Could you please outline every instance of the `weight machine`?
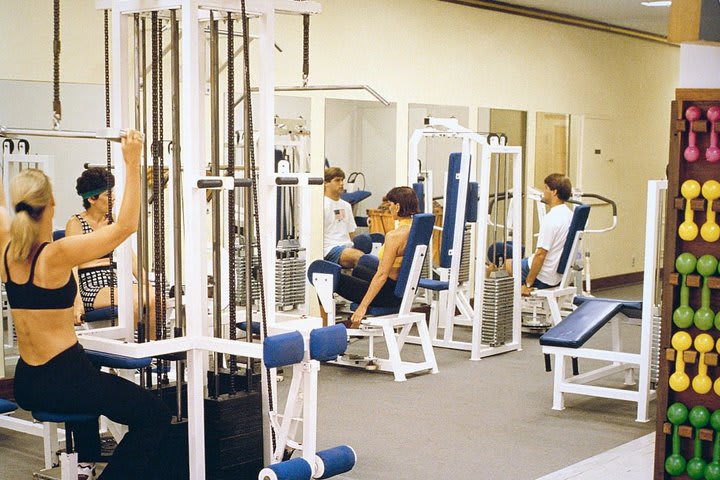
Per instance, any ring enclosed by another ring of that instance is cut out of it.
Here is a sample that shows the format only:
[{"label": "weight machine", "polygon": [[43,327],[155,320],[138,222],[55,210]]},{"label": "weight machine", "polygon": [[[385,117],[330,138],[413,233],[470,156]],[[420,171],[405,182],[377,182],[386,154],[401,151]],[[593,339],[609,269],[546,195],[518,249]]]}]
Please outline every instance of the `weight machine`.
[{"label": "weight machine", "polygon": [[[420,281],[420,287],[436,292],[437,300],[431,300],[430,329],[433,346],[471,351],[471,360],[478,360],[487,356],[521,349],[520,322],[520,303],[514,299],[520,298],[520,250],[514,250],[513,277],[491,276],[487,278],[485,269],[477,266],[478,261],[483,265],[489,236],[487,219],[484,215],[479,217],[472,229],[470,246],[463,246],[469,212],[488,212],[491,184],[491,172],[494,167],[495,179],[499,180],[500,164],[504,167],[506,189],[513,185],[522,185],[522,161],[520,148],[501,145],[498,135],[480,134],[460,126],[456,119],[441,119],[429,117],[425,121],[426,126],[413,132],[409,144],[408,181],[420,194],[426,211],[432,211],[433,193],[429,175],[421,174],[418,167],[418,146],[421,139],[439,137],[456,138],[462,142],[461,153],[451,155],[451,167],[455,156],[454,168],[448,176],[441,249],[445,251],[440,260],[440,266],[435,271],[431,254],[427,264],[427,277]],[[462,258],[465,254],[469,260],[468,265],[475,265],[472,281],[462,286],[460,277]],[[455,326],[471,326],[471,341],[455,338]],[[520,226],[522,219],[520,206],[516,205],[511,212],[514,225]],[[471,169],[472,144],[478,148],[476,167]],[[479,170],[480,180],[475,191],[471,182]],[[411,337],[408,341],[418,342],[417,337]],[[498,185],[497,180],[494,186],[497,194]],[[470,301],[470,287],[473,293]],[[456,308],[461,312],[456,316]]]}]

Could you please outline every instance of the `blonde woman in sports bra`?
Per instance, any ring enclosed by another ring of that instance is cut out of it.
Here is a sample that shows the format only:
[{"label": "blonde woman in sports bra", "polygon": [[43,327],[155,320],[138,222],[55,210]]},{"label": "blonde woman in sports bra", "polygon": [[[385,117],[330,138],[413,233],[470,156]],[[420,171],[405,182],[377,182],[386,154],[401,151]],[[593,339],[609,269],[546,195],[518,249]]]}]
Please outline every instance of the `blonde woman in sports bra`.
[{"label": "blonde woman in sports bra", "polygon": [[[147,479],[162,478],[162,466],[168,459],[150,453],[166,440],[170,427],[171,414],[165,405],[153,395],[130,381],[100,371],[89,361],[75,333],[73,308],[77,289],[72,268],[99,258],[118,246],[137,229],[139,214],[139,161],[143,143],[141,134],[131,129],[121,143],[127,173],[122,205],[116,222],[87,234],[71,236],[52,242],[53,219],[55,202],[50,181],[41,170],[26,169],[11,180],[10,195],[15,214],[11,222],[0,181],[0,249],[3,253],[0,269],[16,329],[20,358],[16,367],[14,382],[14,398],[24,410],[40,410],[53,412],[104,415],[116,422],[128,425],[129,430],[116,449],[114,455],[99,478],[104,480],[140,478]],[[100,442],[98,423],[96,419],[90,422],[65,424],[74,433],[80,463],[78,479],[94,479],[93,462],[100,460]]]}]

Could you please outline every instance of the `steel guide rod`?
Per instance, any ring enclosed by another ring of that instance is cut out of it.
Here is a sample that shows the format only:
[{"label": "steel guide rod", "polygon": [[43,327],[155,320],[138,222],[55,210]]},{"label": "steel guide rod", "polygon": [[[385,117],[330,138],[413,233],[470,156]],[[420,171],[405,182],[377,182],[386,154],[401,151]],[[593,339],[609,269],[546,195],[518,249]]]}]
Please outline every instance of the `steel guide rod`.
[{"label": "steel guide rod", "polygon": [[[134,75],[134,96],[135,126],[138,130],[142,129],[141,122],[144,117],[142,113],[141,102],[144,86],[140,75],[141,67],[140,62],[141,58],[140,53],[141,49],[140,44],[140,24],[138,15],[133,15],[133,22]],[[140,227],[136,233],[137,245],[138,302],[138,308],[139,324],[143,324],[145,330],[147,324],[144,309],[145,302],[143,296],[143,286],[147,280],[145,274],[143,262],[145,248],[144,244],[145,234],[142,227],[143,219],[143,210],[141,210],[140,217]],[[141,383],[144,387],[145,378],[141,375]],[[143,147],[143,159],[145,156],[145,150]],[[141,179],[144,178],[141,170]]]},{"label": "steel guide rod", "polygon": [[[252,278],[253,236],[254,230],[253,215],[259,215],[261,212],[253,212],[252,190],[248,188],[244,192],[243,228],[245,233],[245,242],[246,246],[244,254],[245,258],[245,284],[246,308],[245,315],[246,319],[245,331],[247,342],[252,342]],[[252,139],[251,110],[247,101],[243,106],[243,139]],[[251,149],[243,143],[243,156],[244,176],[248,179],[252,178],[251,166]],[[248,390],[249,392],[252,379],[252,361],[251,357],[246,357],[246,375]],[[244,17],[241,20],[243,38],[249,40],[249,19]],[[248,66],[245,61],[241,62],[244,80],[248,73]],[[243,81],[244,88],[246,88],[245,82]],[[236,107],[237,101],[232,108]]]},{"label": "steel guide rod", "polygon": [[[219,107],[219,80],[218,21],[214,19],[214,15],[211,10],[210,15],[210,105],[211,173],[216,176],[220,174]],[[212,224],[213,286],[213,331],[216,338],[222,338],[222,307],[221,296],[222,276],[220,272],[222,267],[221,260],[221,227],[220,223],[221,207],[220,202],[221,196],[219,191],[212,191],[212,205],[211,220]],[[216,352],[213,369],[214,373],[215,398],[220,394],[220,371],[224,357]],[[198,180],[198,187],[201,187],[201,180]]]},{"label": "steel guide rod", "polygon": [[[175,311],[176,321],[173,336],[178,337],[184,336],[185,327],[184,290],[182,259],[182,185],[180,139],[180,107],[179,102],[180,92],[179,37],[179,28],[177,20],[177,10],[173,9],[170,13],[171,79],[172,155],[173,163],[173,234],[174,256]],[[183,417],[182,412],[182,395],[183,363],[182,359],[176,359],[176,392],[177,420],[181,421]]]}]

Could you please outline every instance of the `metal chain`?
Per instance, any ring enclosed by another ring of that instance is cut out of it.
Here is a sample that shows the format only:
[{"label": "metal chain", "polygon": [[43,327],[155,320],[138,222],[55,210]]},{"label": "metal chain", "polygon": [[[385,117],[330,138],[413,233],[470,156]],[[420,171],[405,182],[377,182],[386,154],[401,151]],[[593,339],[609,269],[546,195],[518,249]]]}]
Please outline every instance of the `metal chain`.
[{"label": "metal chain", "polygon": [[156,298],[156,302],[160,303],[160,309],[161,317],[156,317],[156,327],[160,326],[157,338],[167,339],[166,320],[166,282],[165,245],[165,203],[163,183],[165,175],[164,160],[164,133],[163,129],[164,121],[163,107],[164,101],[163,85],[164,81],[163,68],[163,35],[162,20],[158,19],[158,40],[157,44],[158,54],[158,117],[159,121],[158,130],[158,158],[160,182],[158,186],[159,194],[157,198],[159,211],[160,224],[159,229],[160,238],[158,247],[155,252],[160,256],[160,279],[156,278],[156,283],[159,279],[161,296]]},{"label": "metal chain", "polygon": [[[109,10],[104,10],[104,64],[105,69],[104,73],[105,77],[105,113],[106,127],[111,127],[110,92],[110,66],[109,43]],[[106,140],[106,184],[110,187],[110,179],[112,167],[111,150],[111,142]],[[108,188],[108,209],[107,218],[108,224],[113,224],[113,201],[112,188]],[[111,282],[110,295],[110,305],[114,310],[115,304],[115,290],[117,287],[117,277]],[[113,262],[113,252],[110,252],[109,258],[111,269]]]},{"label": "metal chain", "polygon": [[[235,176],[235,150],[234,97],[234,21],[232,17],[232,13],[228,12],[227,17],[227,109],[228,113],[227,126],[227,133],[228,155],[226,176]],[[229,276],[228,281],[230,310],[229,315],[229,336],[231,340],[237,339],[236,328],[236,252],[235,190],[228,190],[228,238]],[[237,371],[237,359],[235,355],[231,355],[229,359],[230,381],[230,393],[235,394],[235,375]],[[246,309],[246,322],[252,321],[251,305],[247,304]],[[251,248],[247,241],[246,248]],[[245,268],[252,268],[249,264]]]},{"label": "metal chain", "polygon": [[303,86],[307,86],[309,77],[309,40],[310,18],[310,14],[303,14]]},{"label": "metal chain", "polygon": [[154,286],[155,298],[156,338],[159,338],[158,324],[161,314],[161,297],[159,277],[160,268],[158,250],[158,242],[160,237],[159,230],[160,222],[158,204],[160,178],[158,165],[159,161],[159,151],[162,149],[158,142],[158,55],[157,40],[158,20],[157,11],[152,11],[151,16],[151,70],[152,84],[151,103],[152,143],[151,152],[153,168],[152,170],[153,186],[153,206],[152,210],[153,222],[154,262],[155,282]]},{"label": "metal chain", "polygon": [[60,0],[54,0],[53,7],[53,129],[59,129],[62,116],[61,110],[60,91],[60,53],[61,49],[60,36]]},{"label": "metal chain", "polygon": [[[252,195],[254,214],[254,228],[259,260],[257,271],[259,294],[262,332],[263,338],[267,338],[267,324],[263,269],[259,217],[258,194],[257,190],[258,180],[258,174],[255,162],[252,108],[251,94],[249,48],[243,48],[244,74],[244,87],[246,106],[248,113],[247,117],[249,137],[244,139],[244,147],[249,150],[250,168],[252,175]],[[246,0],[241,0],[241,8],[243,31],[243,45],[247,47],[250,43],[249,32],[249,21],[246,11]],[[274,409],[273,400],[272,382],[270,382],[270,371],[266,367],[268,404],[271,411]],[[276,449],[276,437],[275,430],[271,427],[272,449]]]}]

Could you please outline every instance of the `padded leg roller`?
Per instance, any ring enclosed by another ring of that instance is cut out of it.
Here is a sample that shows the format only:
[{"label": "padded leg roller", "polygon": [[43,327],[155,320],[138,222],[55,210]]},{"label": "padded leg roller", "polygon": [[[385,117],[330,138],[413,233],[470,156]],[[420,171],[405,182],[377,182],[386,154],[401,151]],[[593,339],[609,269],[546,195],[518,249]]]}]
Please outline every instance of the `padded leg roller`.
[{"label": "padded leg roller", "polygon": [[280,334],[266,337],[263,344],[263,361],[267,368],[275,368],[300,363],[304,357],[304,340],[302,334],[298,332],[289,332],[291,333]]},{"label": "padded leg roller", "polygon": [[341,324],[315,329],[310,332],[310,358],[319,361],[330,361],[345,353],[347,346],[347,331],[345,326]]},{"label": "padded leg roller", "polygon": [[342,267],[335,263],[324,260],[316,260],[311,263],[308,268],[307,276],[310,283],[313,284],[313,273],[329,274],[333,276],[333,291],[336,290]]},{"label": "padded leg roller", "polygon": [[353,468],[356,462],[356,455],[353,449],[346,445],[336,447],[321,451],[316,453],[315,461],[316,472],[314,478],[319,479],[323,479],[330,478],[349,471]]},{"label": "padded leg roller", "polygon": [[312,480],[312,469],[310,464],[303,458],[295,458],[290,460],[278,463],[265,468],[259,472],[259,480]]},{"label": "padded leg roller", "polygon": [[372,250],[372,245],[373,241],[371,235],[366,233],[364,233],[355,236],[352,240],[354,248],[359,250],[366,254],[370,253]]}]

